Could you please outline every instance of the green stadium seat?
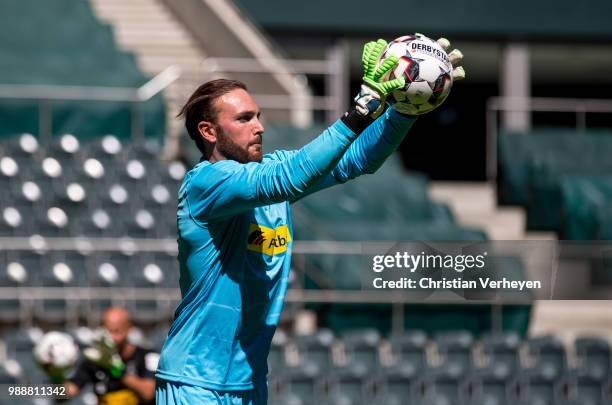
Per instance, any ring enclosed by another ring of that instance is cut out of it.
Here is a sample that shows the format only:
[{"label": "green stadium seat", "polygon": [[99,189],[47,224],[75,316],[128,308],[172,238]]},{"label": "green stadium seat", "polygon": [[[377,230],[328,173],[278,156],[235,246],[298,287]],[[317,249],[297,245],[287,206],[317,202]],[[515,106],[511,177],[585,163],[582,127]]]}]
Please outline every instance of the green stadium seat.
[{"label": "green stadium seat", "polygon": [[605,240],[612,240],[612,209],[609,204],[604,206],[599,207],[595,215],[595,231],[596,239]]},{"label": "green stadium seat", "polygon": [[612,142],[606,147],[598,142],[593,142],[582,147],[581,151],[584,155],[584,159],[577,160],[567,155],[560,155],[549,153],[545,155],[536,157],[529,161],[529,183],[530,197],[527,206],[527,228],[534,230],[549,230],[558,231],[561,225],[562,201],[561,184],[568,176],[585,175],[604,175],[612,172],[612,162],[607,158],[612,150]]},{"label": "green stadium seat", "polygon": [[609,130],[591,130],[587,133],[582,133],[570,128],[537,128],[527,132],[500,132],[498,139],[498,200],[500,204],[509,205],[526,205],[529,200],[529,161],[533,159],[548,153],[559,156],[565,156],[569,160],[573,160],[578,151],[583,155],[594,149],[592,145],[596,144],[595,149],[602,148],[609,150],[612,145],[612,138]]},{"label": "green stadium seat", "polygon": [[599,208],[604,206],[612,200],[612,177],[608,176],[572,176],[563,180],[561,184],[561,195],[563,207],[562,225],[560,235],[562,239],[571,240],[590,240],[599,238],[597,226],[597,215]]}]

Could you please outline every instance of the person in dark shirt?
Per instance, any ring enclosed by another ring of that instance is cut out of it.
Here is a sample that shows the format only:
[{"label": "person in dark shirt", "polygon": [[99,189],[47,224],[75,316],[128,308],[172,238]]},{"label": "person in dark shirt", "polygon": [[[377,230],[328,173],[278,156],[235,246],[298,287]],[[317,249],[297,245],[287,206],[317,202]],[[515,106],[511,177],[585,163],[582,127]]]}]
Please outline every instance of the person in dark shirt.
[{"label": "person in dark shirt", "polygon": [[137,346],[128,341],[128,335],[132,326],[129,315],[126,309],[119,307],[112,307],[105,311],[103,318],[104,335],[95,341],[93,347],[84,349],[85,359],[65,381],[69,397],[75,397],[83,387],[91,382],[94,392],[98,397],[99,405],[147,405],[154,404],[155,388],[155,372],[159,358],[158,353]]}]

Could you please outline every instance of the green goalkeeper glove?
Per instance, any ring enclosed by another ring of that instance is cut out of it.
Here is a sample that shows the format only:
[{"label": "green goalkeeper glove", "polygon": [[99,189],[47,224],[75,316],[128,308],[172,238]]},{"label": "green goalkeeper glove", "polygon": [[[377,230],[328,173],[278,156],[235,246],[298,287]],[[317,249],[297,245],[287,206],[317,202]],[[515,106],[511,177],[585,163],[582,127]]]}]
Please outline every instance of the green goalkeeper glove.
[{"label": "green goalkeeper glove", "polygon": [[364,47],[362,57],[362,63],[364,72],[363,81],[359,94],[355,97],[356,109],[359,114],[365,117],[377,118],[384,110],[385,106],[384,103],[387,96],[393,91],[404,87],[405,82],[402,77],[391,80],[383,81],[381,80],[383,76],[397,65],[399,59],[395,56],[391,56],[383,60],[379,67],[377,64],[387,43],[383,38],[376,41],[367,42]]},{"label": "green goalkeeper glove", "polygon": [[83,352],[84,356],[91,362],[109,371],[110,375],[115,378],[120,378],[123,374],[125,370],[125,364],[121,358],[110,335],[106,331],[102,331],[92,339],[92,346],[84,349]]}]

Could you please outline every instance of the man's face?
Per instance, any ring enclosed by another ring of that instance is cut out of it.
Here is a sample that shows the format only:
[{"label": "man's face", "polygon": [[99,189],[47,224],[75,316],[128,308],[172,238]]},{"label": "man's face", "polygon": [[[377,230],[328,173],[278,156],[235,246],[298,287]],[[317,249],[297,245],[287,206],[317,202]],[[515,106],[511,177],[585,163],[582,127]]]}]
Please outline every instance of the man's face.
[{"label": "man's face", "polygon": [[128,335],[131,328],[130,321],[122,317],[112,314],[107,316],[106,316],[103,322],[103,326],[108,332],[114,342],[115,346],[120,350],[122,349],[127,342]]},{"label": "man's face", "polygon": [[244,89],[235,89],[218,98],[215,102],[217,117],[215,127],[217,134],[217,149],[225,158],[237,161],[241,163],[254,162],[261,162],[263,157],[262,142],[262,136],[264,128],[260,120],[261,113],[257,105],[250,95]]}]

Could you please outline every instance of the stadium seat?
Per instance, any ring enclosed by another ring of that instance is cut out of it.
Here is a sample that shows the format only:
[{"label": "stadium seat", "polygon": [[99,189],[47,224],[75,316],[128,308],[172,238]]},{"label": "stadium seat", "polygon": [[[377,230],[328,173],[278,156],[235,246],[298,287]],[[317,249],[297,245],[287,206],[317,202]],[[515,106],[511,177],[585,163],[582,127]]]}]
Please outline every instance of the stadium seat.
[{"label": "stadium seat", "polygon": [[72,134],[64,134],[55,138],[54,138],[50,144],[45,148],[45,153],[47,157],[53,157],[59,161],[64,163],[65,166],[74,166],[80,159],[82,154],[81,145],[78,139]]},{"label": "stadium seat", "polygon": [[381,364],[379,357],[379,346],[381,342],[381,337],[379,332],[374,329],[365,329],[349,331],[342,335],[342,341],[349,366],[354,370],[358,370],[362,369],[371,372],[379,368]]},{"label": "stadium seat", "polygon": [[466,405],[483,405],[487,404],[494,405],[509,405],[515,402],[511,395],[511,389],[512,385],[511,380],[512,375],[507,368],[498,368],[470,374],[464,382],[464,386],[461,393],[462,403]]},{"label": "stadium seat", "polygon": [[[4,251],[0,251],[0,287],[5,288],[18,288],[26,285],[28,281],[28,273],[22,264],[17,261],[8,261]],[[0,320],[7,322],[14,322],[20,320],[22,306],[20,297],[18,296],[14,298],[4,297],[0,301]]]},{"label": "stadium seat", "polygon": [[584,147],[580,148],[589,159],[574,160],[566,156],[549,153],[529,160],[529,172],[530,196],[527,206],[527,228],[534,230],[552,230],[556,231],[560,230],[562,208],[561,191],[561,183],[567,176],[582,175],[589,175],[593,176],[611,173],[612,165],[606,157],[612,149],[612,143],[597,150],[594,145],[587,145],[594,149],[589,151]]},{"label": "stadium seat", "polygon": [[95,209],[95,210],[85,213],[81,216],[76,218],[74,222],[73,236],[106,237],[117,237],[124,234],[123,227],[123,223],[121,218],[110,214],[107,210],[101,209]]},{"label": "stadium seat", "polygon": [[597,209],[595,216],[595,238],[602,240],[612,241],[612,208],[608,204]]},{"label": "stadium seat", "polygon": [[24,371],[19,363],[15,359],[9,358],[0,363],[0,384],[16,384],[21,383]]},{"label": "stadium seat", "polygon": [[440,368],[449,369],[457,369],[459,373],[464,373],[469,371],[473,368],[472,351],[472,347],[474,340],[472,334],[468,331],[448,331],[436,334],[434,338],[441,360]]},{"label": "stadium seat", "polygon": [[520,369],[520,358],[519,354],[520,338],[518,334],[514,332],[505,332],[485,335],[482,340],[483,352],[486,358],[486,369],[494,372],[501,369],[506,371],[508,374],[512,374]]},{"label": "stadium seat", "polygon": [[37,232],[43,236],[54,237],[64,237],[69,236],[69,224],[71,227],[72,220],[67,214],[65,210],[57,206],[53,206],[44,211],[36,214]]},{"label": "stadium seat", "polygon": [[576,355],[579,362],[579,369],[582,374],[589,375],[596,379],[603,379],[609,376],[611,372],[611,350],[608,341],[602,338],[592,337],[580,337],[575,340],[575,345]]},{"label": "stadium seat", "polygon": [[314,362],[324,369],[333,366],[332,355],[332,347],[334,343],[334,335],[329,329],[319,329],[317,332],[311,335],[301,335],[295,336],[294,341],[302,361]]},{"label": "stadium seat", "polygon": [[370,403],[374,396],[372,376],[374,372],[373,370],[361,367],[354,363],[352,363],[347,366],[340,369],[335,369],[329,373],[326,379],[327,388],[325,404],[336,404],[359,405]]},{"label": "stadium seat", "polygon": [[416,404],[420,403],[417,398],[421,398],[418,390],[419,386],[417,382],[421,376],[422,369],[416,369],[410,364],[401,362],[390,367],[381,369],[379,374],[375,375],[376,387],[374,397],[372,402],[388,405]]},{"label": "stadium seat", "polygon": [[121,253],[114,253],[105,255],[97,254],[93,256],[91,266],[89,272],[89,285],[107,292],[111,295],[102,297],[98,296],[87,301],[89,305],[83,308],[85,312],[84,315],[93,322],[100,319],[103,311],[110,306],[122,303],[121,297],[114,293],[116,287],[127,286],[127,281],[124,271],[128,270],[129,257]]},{"label": "stadium seat", "polygon": [[323,389],[319,380],[323,371],[319,366],[312,362],[309,362],[286,369],[282,376],[275,376],[279,381],[279,390],[275,401],[282,401],[281,403],[296,405],[307,405],[311,404],[322,403],[323,399]]},{"label": "stadium seat", "polygon": [[33,227],[30,217],[25,215],[18,207],[8,205],[2,208],[0,212],[0,236],[21,236],[32,235]]},{"label": "stadium seat", "polygon": [[133,319],[139,323],[153,323],[168,318],[172,311],[169,301],[157,297],[156,289],[165,285],[164,280],[165,274],[161,267],[156,263],[150,255],[135,254],[131,257],[129,269],[126,274],[130,279],[129,285],[140,290],[144,294],[149,294],[149,297],[138,297],[129,304]]},{"label": "stadium seat", "polygon": [[38,183],[34,181],[26,181],[22,182],[18,182],[14,183],[7,194],[10,196],[10,205],[15,205],[20,211],[29,212],[34,212],[41,211],[48,207],[45,200],[49,197],[46,193],[42,193],[44,189],[46,192],[50,188],[44,188],[48,185],[43,183]]},{"label": "stadium seat", "polygon": [[93,158],[101,162],[105,166],[111,166],[117,164],[119,164],[124,150],[123,145],[117,137],[109,134],[103,137],[89,141],[85,146],[85,155],[89,158]]},{"label": "stadium seat", "polygon": [[159,236],[160,230],[158,229],[156,217],[148,210],[144,209],[138,209],[129,216],[126,220],[126,235],[135,238],[154,238]]},{"label": "stadium seat", "polygon": [[[12,157],[8,156],[0,156],[0,186],[5,190],[9,190],[14,188],[16,184],[20,182],[21,174],[21,169],[19,165]],[[5,194],[0,197],[0,201],[5,205],[11,204],[12,200]]]},{"label": "stadium seat", "polygon": [[566,384],[563,388],[567,396],[566,403],[569,405],[602,405],[610,403],[605,397],[605,379],[593,375],[572,373],[572,375],[568,376],[562,384]]},{"label": "stadium seat", "polygon": [[532,338],[527,341],[527,345],[530,356],[534,363],[531,369],[537,371],[539,375],[548,376],[552,379],[558,378],[566,369],[566,357],[564,348],[560,340],[554,336],[541,336],[543,337]]},{"label": "stadium seat", "polygon": [[555,383],[556,377],[545,369],[537,369],[526,372],[522,372],[518,378],[516,388],[516,396],[511,403],[517,402],[532,405],[540,404],[545,405],[555,405],[563,401],[562,395],[559,391],[558,387]]},{"label": "stadium seat", "polygon": [[416,390],[417,394],[417,403],[443,405],[451,405],[461,403],[462,393],[462,376],[461,369],[455,367],[441,368],[430,372],[418,383],[422,385]]},{"label": "stadium seat", "polygon": [[[78,252],[72,251],[63,252],[57,251],[48,255],[48,258],[43,265],[41,277],[41,287],[51,287],[58,290],[68,287],[74,288],[87,285],[87,256]],[[49,322],[66,322],[76,319],[78,315],[78,309],[80,302],[67,294],[64,293],[55,298],[37,300],[36,314],[39,318]]]},{"label": "stadium seat", "polygon": [[23,267],[27,275],[24,282],[27,286],[40,286],[40,281],[41,271],[48,257],[47,252],[40,250],[17,250],[7,252],[7,262],[12,262],[17,263],[16,267]]},{"label": "stadium seat", "polygon": [[286,334],[281,330],[277,330],[273,337],[268,358],[268,367],[271,374],[278,375],[282,374],[287,365],[286,356],[286,349],[288,342],[288,338]]},{"label": "stadium seat", "polygon": [[602,151],[610,150],[610,142],[609,131],[604,130],[600,131],[591,130],[587,133],[580,133],[573,129],[542,129],[533,129],[528,133],[503,132],[498,135],[498,200],[500,204],[511,205],[526,205],[529,201],[529,161],[546,152],[572,160],[578,150],[584,156],[591,154],[594,149],[598,149]]},{"label": "stadium seat", "polygon": [[415,373],[428,367],[426,352],[427,337],[425,333],[421,331],[409,331],[398,335],[392,335],[389,340],[390,341],[393,359],[392,358],[393,364],[401,364],[403,368],[403,373],[405,374],[407,368],[413,368]]},{"label": "stadium seat", "polygon": [[561,183],[562,217],[560,235],[561,239],[576,240],[589,240],[601,238],[598,234],[597,223],[597,213],[599,208],[608,205],[612,198],[612,177],[608,176],[572,176],[564,178]]}]

